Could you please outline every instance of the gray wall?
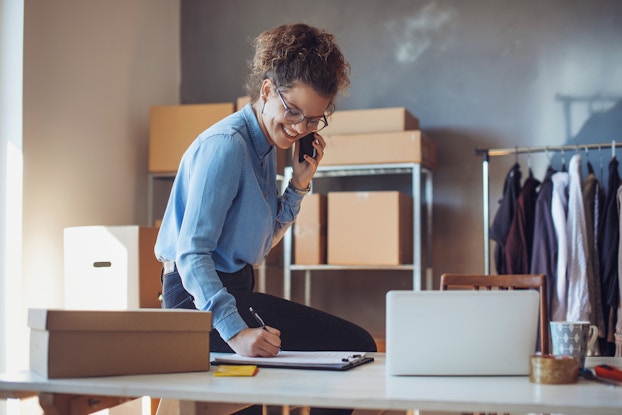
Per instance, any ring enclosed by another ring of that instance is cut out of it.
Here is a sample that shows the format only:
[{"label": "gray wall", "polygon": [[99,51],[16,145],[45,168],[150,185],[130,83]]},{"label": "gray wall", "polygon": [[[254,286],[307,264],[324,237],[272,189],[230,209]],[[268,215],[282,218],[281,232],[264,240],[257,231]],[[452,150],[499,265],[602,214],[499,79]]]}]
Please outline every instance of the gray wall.
[{"label": "gray wall", "polygon": [[[408,1],[404,0],[319,0],[311,2],[272,0],[253,2],[236,0],[216,1],[181,0],[182,103],[230,101],[244,92],[242,87],[247,71],[246,63],[252,53],[249,41],[261,31],[280,24],[302,21],[333,31],[352,66],[352,82],[349,97],[340,100],[339,109],[350,109],[404,106],[419,118],[423,129],[439,147],[439,163],[434,173],[434,277],[444,272],[483,272],[482,174],[480,158],[475,155],[474,148],[557,145],[565,143],[598,143],[620,138],[621,105],[613,106],[622,99],[622,2],[615,0],[529,0],[525,1],[467,0]],[[408,286],[408,278],[365,278],[347,273],[342,279],[318,274],[313,294],[317,305],[366,324],[372,331],[381,332],[383,315],[378,308],[386,290]],[[515,157],[496,157],[491,162],[491,208],[494,212],[504,176]],[[548,160],[543,153],[528,156],[536,176],[542,177]],[[592,164],[599,165],[598,155],[591,151]],[[605,165],[611,153],[608,148],[604,157]],[[350,286],[367,286],[350,292]],[[526,155],[518,160],[527,167]]]}]

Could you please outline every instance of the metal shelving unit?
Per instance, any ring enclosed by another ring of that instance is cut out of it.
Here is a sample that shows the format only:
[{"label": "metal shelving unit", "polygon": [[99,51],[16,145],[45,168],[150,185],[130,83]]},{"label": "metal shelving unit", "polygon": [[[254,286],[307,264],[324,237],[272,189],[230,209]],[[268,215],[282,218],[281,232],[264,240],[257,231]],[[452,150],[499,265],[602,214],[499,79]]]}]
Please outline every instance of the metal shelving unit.
[{"label": "metal shelving unit", "polygon": [[[413,290],[432,289],[432,193],[432,172],[418,163],[392,163],[386,164],[348,165],[334,166],[319,166],[314,179],[360,176],[372,176],[394,174],[411,175],[413,203],[413,264],[390,266],[362,265],[358,266],[347,265],[300,265],[292,264],[292,246],[293,240],[291,227],[284,236],[284,270],[283,297],[291,300],[291,285],[292,271],[304,271],[304,303],[310,306],[311,278],[312,272],[327,271],[356,270],[371,271],[375,270],[390,271],[412,271]],[[286,167],[284,172],[283,189],[292,177],[292,167]],[[426,254],[424,259],[423,246],[425,240]],[[425,235],[423,235],[423,221],[425,221]],[[421,212],[425,206],[425,215]]]}]

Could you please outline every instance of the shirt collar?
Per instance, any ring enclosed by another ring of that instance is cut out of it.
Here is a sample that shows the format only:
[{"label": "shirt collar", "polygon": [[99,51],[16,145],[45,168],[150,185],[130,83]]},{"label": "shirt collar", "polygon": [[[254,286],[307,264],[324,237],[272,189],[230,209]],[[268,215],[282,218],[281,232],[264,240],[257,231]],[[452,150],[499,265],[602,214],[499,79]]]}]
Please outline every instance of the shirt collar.
[{"label": "shirt collar", "polygon": [[261,160],[267,155],[268,155],[273,148],[268,142],[261,129],[252,107],[251,104],[247,104],[242,110],[248,128],[251,136],[251,140],[258,155]]}]

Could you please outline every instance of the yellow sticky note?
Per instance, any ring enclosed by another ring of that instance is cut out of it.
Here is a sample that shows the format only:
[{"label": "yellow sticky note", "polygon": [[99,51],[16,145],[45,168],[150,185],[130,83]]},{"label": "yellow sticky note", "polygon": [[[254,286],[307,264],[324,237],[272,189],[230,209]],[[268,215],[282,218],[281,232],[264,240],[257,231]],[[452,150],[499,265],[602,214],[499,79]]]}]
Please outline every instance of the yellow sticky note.
[{"label": "yellow sticky note", "polygon": [[228,376],[254,376],[258,371],[257,365],[219,365],[214,373],[214,376],[221,376],[219,377]]}]

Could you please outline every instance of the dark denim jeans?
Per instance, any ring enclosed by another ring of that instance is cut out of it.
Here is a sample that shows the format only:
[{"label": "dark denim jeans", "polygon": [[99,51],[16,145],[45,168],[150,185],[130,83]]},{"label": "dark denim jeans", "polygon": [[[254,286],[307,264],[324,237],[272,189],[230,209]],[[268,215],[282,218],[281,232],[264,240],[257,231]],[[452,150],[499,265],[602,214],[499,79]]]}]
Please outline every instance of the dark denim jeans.
[{"label": "dark denim jeans", "polygon": [[[357,325],[343,319],[310,307],[267,294],[254,292],[254,274],[252,266],[248,265],[239,271],[233,274],[217,272],[223,284],[234,297],[240,314],[250,328],[259,326],[248,309],[252,306],[261,316],[266,324],[281,330],[282,350],[333,351],[361,351],[372,352],[376,351],[375,341],[367,331]],[[163,308],[176,308],[195,309],[193,298],[184,288],[179,273],[176,271],[163,276]],[[212,330],[210,341],[211,352],[233,352],[216,330]],[[345,409],[311,408],[311,415],[349,415],[353,410]],[[258,408],[248,409],[245,414],[254,413]]]},{"label": "dark denim jeans", "polygon": [[[375,343],[371,335],[364,329],[350,322],[319,310],[309,307],[268,294],[253,292],[254,284],[253,266],[247,265],[244,269],[232,274],[218,272],[225,288],[235,297],[239,312],[249,327],[258,327],[257,323],[249,311],[251,306],[261,315],[266,324],[281,330],[282,350],[346,351],[376,351]],[[193,298],[184,288],[178,273],[174,272],[163,276],[163,308],[178,308],[195,309]],[[220,335],[213,329],[211,339],[211,350],[215,352],[233,352]]]}]

